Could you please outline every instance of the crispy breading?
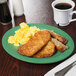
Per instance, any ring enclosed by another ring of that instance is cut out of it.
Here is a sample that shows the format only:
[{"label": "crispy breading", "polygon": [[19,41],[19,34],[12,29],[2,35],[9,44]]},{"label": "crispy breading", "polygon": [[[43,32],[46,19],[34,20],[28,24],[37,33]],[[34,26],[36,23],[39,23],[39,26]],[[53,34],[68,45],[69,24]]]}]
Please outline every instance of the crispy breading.
[{"label": "crispy breading", "polygon": [[22,45],[18,48],[18,52],[23,55],[27,56],[31,56],[38,52],[44,45],[46,45],[48,41],[49,41],[51,36],[50,37],[50,33],[46,30],[41,30],[43,31],[39,31],[36,33],[35,34],[33,37],[31,37],[27,43]]},{"label": "crispy breading", "polygon": [[68,49],[68,46],[65,45],[56,39],[55,38],[51,38],[51,40],[55,45],[57,50],[61,52],[62,52]]},{"label": "crispy breading", "polygon": [[56,39],[64,44],[68,43],[67,42],[67,39],[62,36],[58,34],[53,31],[49,30],[49,31],[54,38],[56,38]]},{"label": "crispy breading", "polygon": [[21,55],[25,55],[24,54],[21,50],[22,46],[21,45],[18,49],[18,53],[20,53]]},{"label": "crispy breading", "polygon": [[53,55],[55,51],[55,46],[53,42],[49,41],[43,48],[34,55],[32,56],[35,57],[49,57]]}]

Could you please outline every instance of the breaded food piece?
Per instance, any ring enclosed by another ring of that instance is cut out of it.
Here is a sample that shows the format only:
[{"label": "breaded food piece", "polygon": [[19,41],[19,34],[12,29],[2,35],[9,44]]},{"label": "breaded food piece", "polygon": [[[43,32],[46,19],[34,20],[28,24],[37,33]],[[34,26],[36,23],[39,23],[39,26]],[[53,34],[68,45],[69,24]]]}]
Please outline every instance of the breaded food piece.
[{"label": "breaded food piece", "polygon": [[55,38],[51,38],[51,40],[55,45],[57,50],[61,52],[62,52],[68,49],[68,46],[65,45],[56,39]]},{"label": "breaded food piece", "polygon": [[32,56],[35,57],[49,57],[53,55],[55,51],[55,46],[53,42],[49,41],[43,48],[34,55]]},{"label": "breaded food piece", "polygon": [[18,48],[18,53],[22,55],[23,55],[25,54],[21,51],[22,45]]},{"label": "breaded food piece", "polygon": [[29,56],[31,56],[38,52],[43,46],[47,44],[47,43],[50,39],[50,37],[51,37],[49,32],[47,30],[43,30],[41,31],[37,31],[39,32],[35,33],[35,35],[29,39],[29,41],[25,44],[24,44],[18,48],[18,52],[22,55]]},{"label": "breaded food piece", "polygon": [[52,37],[56,38],[58,40],[64,44],[68,43],[67,42],[67,39],[60,35],[54,32],[49,30],[50,34],[51,32]]}]

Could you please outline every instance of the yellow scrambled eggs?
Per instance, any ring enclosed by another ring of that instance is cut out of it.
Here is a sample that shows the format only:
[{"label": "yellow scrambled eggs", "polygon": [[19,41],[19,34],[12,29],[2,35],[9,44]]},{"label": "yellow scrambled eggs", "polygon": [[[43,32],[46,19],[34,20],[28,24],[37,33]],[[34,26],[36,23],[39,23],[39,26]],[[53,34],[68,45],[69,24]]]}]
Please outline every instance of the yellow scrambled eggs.
[{"label": "yellow scrambled eggs", "polygon": [[29,40],[31,36],[35,36],[33,35],[38,31],[40,31],[40,29],[35,26],[31,27],[30,27],[25,23],[24,22],[20,24],[20,29],[19,29],[16,31],[15,32],[14,36],[10,36],[8,39],[8,43],[13,44],[16,46],[19,46],[20,44],[24,44]]}]

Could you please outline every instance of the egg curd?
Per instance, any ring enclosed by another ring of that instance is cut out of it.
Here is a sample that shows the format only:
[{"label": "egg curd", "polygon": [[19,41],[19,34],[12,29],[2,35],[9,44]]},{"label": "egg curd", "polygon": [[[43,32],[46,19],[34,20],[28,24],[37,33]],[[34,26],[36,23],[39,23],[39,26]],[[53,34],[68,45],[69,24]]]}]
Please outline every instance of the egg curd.
[{"label": "egg curd", "polygon": [[13,44],[15,45],[13,46],[19,46],[20,44],[24,44],[32,37],[30,36],[34,36],[35,33],[41,30],[35,26],[31,27],[30,27],[25,23],[24,22],[20,24],[20,29],[19,29],[16,31],[15,32],[14,36],[10,36],[8,39],[8,43]]}]

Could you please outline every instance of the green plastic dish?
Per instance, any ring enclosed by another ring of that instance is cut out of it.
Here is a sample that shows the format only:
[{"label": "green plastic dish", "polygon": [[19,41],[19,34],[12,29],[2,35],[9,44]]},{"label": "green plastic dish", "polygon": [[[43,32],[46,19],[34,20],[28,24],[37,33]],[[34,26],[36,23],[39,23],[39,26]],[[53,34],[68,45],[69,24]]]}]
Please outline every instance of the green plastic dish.
[{"label": "green plastic dish", "polygon": [[67,33],[56,27],[50,25],[40,24],[27,24],[30,26],[35,26],[41,29],[45,29],[52,30],[66,38],[68,41],[68,43],[66,44],[69,48],[69,49],[65,51],[62,53],[61,53],[57,51],[53,56],[45,58],[36,58],[24,56],[20,55],[17,51],[18,51],[18,47],[14,46],[13,44],[9,44],[8,41],[8,37],[12,35],[14,35],[14,33],[18,28],[19,30],[20,26],[17,26],[7,31],[4,35],[2,39],[2,43],[3,47],[7,53],[14,57],[15,58],[20,60],[23,61],[31,63],[40,64],[45,64],[58,62],[65,59],[71,55],[74,49],[74,43],[72,39]]}]

